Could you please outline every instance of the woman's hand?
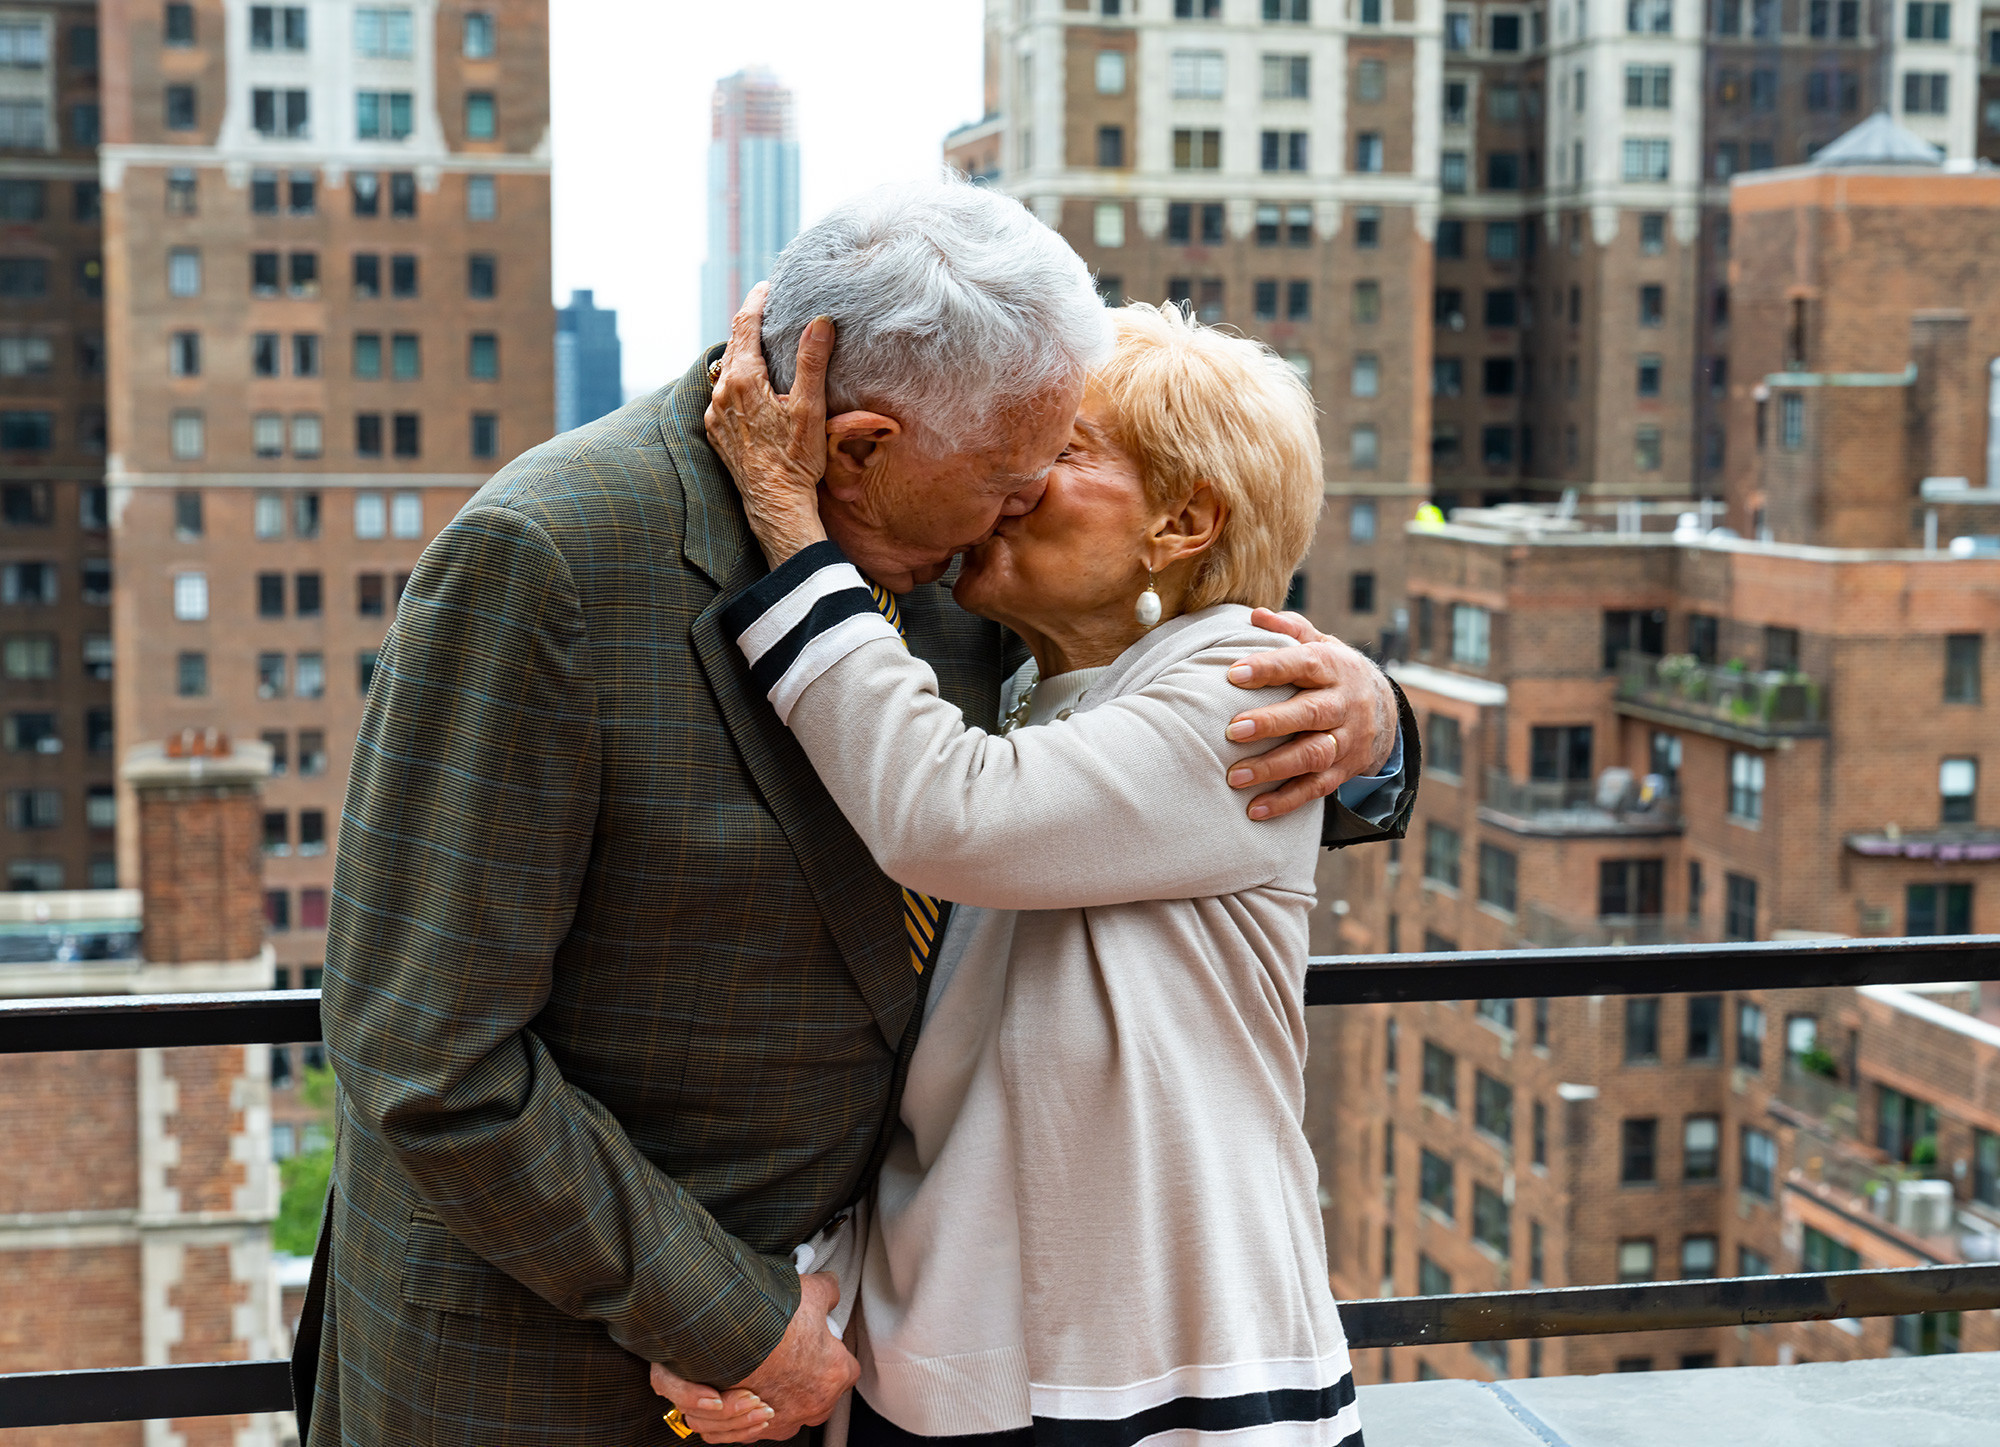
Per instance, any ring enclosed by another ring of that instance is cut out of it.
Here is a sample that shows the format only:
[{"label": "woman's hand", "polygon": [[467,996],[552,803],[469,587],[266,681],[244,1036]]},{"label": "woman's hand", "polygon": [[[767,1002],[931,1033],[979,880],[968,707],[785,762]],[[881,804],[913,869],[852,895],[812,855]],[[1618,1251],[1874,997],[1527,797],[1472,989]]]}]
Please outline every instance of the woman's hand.
[{"label": "woman's hand", "polygon": [[819,520],[817,489],[826,467],[825,376],[834,340],[831,318],[819,317],[807,326],[799,344],[792,392],[782,397],[772,392],[762,350],[761,323],[768,282],[755,286],[732,321],[731,334],[704,421],[708,439],[737,484],[752,529],[773,569],[801,549],[826,538]]},{"label": "woman's hand", "polygon": [[734,1444],[755,1441],[776,1413],[754,1393],[739,1387],[723,1393],[712,1387],[686,1382],[658,1363],[651,1366],[651,1384],[656,1393],[679,1407],[683,1423],[708,1444]]},{"label": "woman's hand", "polygon": [[1239,715],[1228,727],[1228,738],[1237,742],[1295,734],[1290,741],[1231,768],[1228,783],[1238,790],[1275,784],[1282,786],[1256,797],[1247,811],[1252,819],[1277,818],[1333,793],[1350,778],[1380,773],[1391,754],[1400,728],[1395,694],[1384,674],[1364,655],[1337,639],[1321,633],[1301,615],[1257,608],[1252,613],[1252,626],[1292,636],[1301,644],[1249,655],[1230,670],[1230,680],[1245,689],[1291,684],[1300,690],[1292,699]]}]

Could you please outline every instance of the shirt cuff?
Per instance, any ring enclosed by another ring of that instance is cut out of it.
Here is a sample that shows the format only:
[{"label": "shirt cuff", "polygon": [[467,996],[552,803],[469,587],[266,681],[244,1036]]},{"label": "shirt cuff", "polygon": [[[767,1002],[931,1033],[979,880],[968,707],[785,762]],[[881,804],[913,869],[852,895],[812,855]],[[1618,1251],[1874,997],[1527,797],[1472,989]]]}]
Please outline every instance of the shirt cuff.
[{"label": "shirt cuff", "polygon": [[1392,816],[1400,796],[1403,782],[1404,756],[1402,733],[1399,727],[1391,753],[1381,773],[1355,777],[1342,784],[1335,795],[1339,803],[1368,824],[1378,826]]},{"label": "shirt cuff", "polygon": [[726,606],[723,613],[724,630],[734,637],[747,659],[755,686],[766,695],[783,722],[806,687],[847,653],[875,639],[900,640],[900,634],[877,609],[866,581],[830,540],[803,549]]}]

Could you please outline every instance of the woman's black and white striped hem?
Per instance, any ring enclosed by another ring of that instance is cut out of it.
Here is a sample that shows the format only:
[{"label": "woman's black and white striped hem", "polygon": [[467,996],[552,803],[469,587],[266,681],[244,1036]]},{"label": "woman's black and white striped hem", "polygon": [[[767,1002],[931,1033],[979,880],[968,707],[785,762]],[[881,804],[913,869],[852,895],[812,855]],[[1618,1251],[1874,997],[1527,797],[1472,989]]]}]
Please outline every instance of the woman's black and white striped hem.
[{"label": "woman's black and white striped hem", "polygon": [[[1123,1389],[1058,1389],[1030,1386],[1036,1447],[1196,1447],[1203,1439],[1226,1434],[1236,1444],[1255,1444],[1259,1447],[1363,1447],[1358,1404],[1352,1372],[1344,1372],[1329,1385],[1288,1384],[1283,1378],[1307,1375],[1281,1370],[1290,1363],[1245,1363],[1238,1367],[1183,1369],[1157,1381]],[[1191,1386],[1208,1389],[1196,1394],[1187,1391]]]},{"label": "woman's black and white striped hem", "polygon": [[829,539],[800,551],[725,607],[722,621],[748,659],[755,683],[786,722],[794,704],[811,681],[856,648],[876,639],[901,640],[897,631],[877,609],[866,580]]}]

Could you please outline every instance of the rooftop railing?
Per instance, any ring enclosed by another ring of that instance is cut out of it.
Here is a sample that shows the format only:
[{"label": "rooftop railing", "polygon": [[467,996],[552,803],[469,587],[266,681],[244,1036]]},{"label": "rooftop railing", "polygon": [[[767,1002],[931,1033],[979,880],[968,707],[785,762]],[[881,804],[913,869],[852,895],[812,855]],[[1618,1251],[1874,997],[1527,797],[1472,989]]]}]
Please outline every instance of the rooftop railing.
[{"label": "rooftop railing", "polygon": [[1795,672],[1702,664],[1692,655],[1652,656],[1629,652],[1621,654],[1617,702],[1631,712],[1658,711],[1726,735],[1753,735],[1762,737],[1824,733],[1829,717],[1825,684]]},{"label": "rooftop railing", "polygon": [[[1315,958],[1309,965],[1305,1002],[1312,1006],[1547,996],[1658,994],[1921,983],[1939,980],[2000,980],[2000,935],[1931,938],[1770,942]],[[1340,1308],[1350,1348],[1386,1347],[2000,1309],[2000,1263],[1969,1264],[1344,1301]],[[319,991],[274,991],[241,994],[37,999],[0,1003],[0,1054],[312,1041],[320,1038]],[[287,1362],[268,1360],[0,1375],[0,1428],[278,1412],[292,1409]]]}]

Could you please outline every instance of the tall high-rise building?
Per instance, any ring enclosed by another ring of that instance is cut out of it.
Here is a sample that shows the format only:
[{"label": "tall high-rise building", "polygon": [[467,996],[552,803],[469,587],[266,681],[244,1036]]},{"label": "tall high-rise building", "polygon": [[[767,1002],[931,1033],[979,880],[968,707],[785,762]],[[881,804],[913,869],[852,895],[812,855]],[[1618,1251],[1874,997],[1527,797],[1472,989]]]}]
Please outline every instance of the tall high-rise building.
[{"label": "tall high-rise building", "polygon": [[[109,463],[114,563],[115,709],[120,746],[212,726],[271,747],[273,768],[261,808],[267,920],[280,974],[310,982],[323,956],[327,903],[350,755],[383,638],[423,547],[498,467],[553,433],[553,308],[551,304],[546,0],[435,0],[384,7],[103,0],[107,116],[102,157],[113,453]],[[121,800],[119,877],[131,879],[136,841]]]},{"label": "tall high-rise building", "polygon": [[713,94],[707,194],[708,254],[703,266],[702,344],[726,341],[730,322],[745,293],[768,276],[774,260],[799,229],[799,155],[792,93],[767,70],[751,67],[719,81]]},{"label": "tall high-rise building", "polygon": [[570,304],[557,310],[555,346],[556,432],[566,432],[613,412],[623,405],[622,352],[618,335],[616,310],[597,308],[592,290],[574,288]]},{"label": "tall high-rise building", "polygon": [[105,335],[97,157],[99,29],[95,4],[30,2],[0,10],[0,695],[0,787],[5,813],[0,819],[0,889],[73,889],[114,883],[109,539],[105,487]]}]

